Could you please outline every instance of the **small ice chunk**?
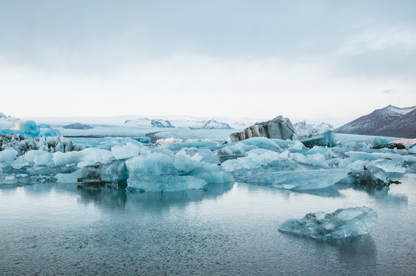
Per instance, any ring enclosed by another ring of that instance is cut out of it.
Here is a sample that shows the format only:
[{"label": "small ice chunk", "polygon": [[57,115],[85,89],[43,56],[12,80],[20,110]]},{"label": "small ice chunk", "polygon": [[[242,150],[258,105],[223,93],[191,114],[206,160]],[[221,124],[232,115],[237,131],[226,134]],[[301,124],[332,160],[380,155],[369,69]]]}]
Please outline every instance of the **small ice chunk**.
[{"label": "small ice chunk", "polygon": [[300,153],[294,153],[293,156],[293,160],[303,164],[310,164],[310,160],[302,154]]},{"label": "small ice chunk", "polygon": [[296,141],[294,145],[290,146],[289,150],[292,151],[294,150],[299,151],[303,149],[304,147],[304,146],[300,141]]},{"label": "small ice chunk", "polygon": [[332,213],[325,214],[324,212],[310,213],[300,219],[290,219],[288,220],[280,226],[279,231],[286,232],[298,235],[308,236],[317,239],[329,240],[330,239],[338,239],[368,234],[376,220],[378,216],[376,212],[372,209],[367,207],[355,207],[357,208],[339,209]]},{"label": "small ice chunk", "polygon": [[117,145],[112,147],[111,150],[112,153],[117,160],[130,158],[138,155],[140,151],[140,147],[137,145],[130,142],[129,142],[125,145]]},{"label": "small ice chunk", "polygon": [[205,166],[199,167],[185,175],[194,176],[205,181],[209,184],[229,183],[234,181],[234,177],[219,166],[215,165],[209,165]]},{"label": "small ice chunk", "polygon": [[269,139],[262,137],[254,137],[249,139],[248,139],[231,144],[232,145],[240,144],[240,143],[245,145],[254,146],[258,148],[265,149],[267,150],[280,152],[282,151],[280,146],[276,143],[274,142],[278,139]]},{"label": "small ice chunk", "polygon": [[390,185],[392,182],[385,171],[373,165],[368,165],[370,166],[365,167],[365,170],[353,172],[348,173],[348,177],[349,177],[353,184],[364,186],[380,186],[382,187]]},{"label": "small ice chunk", "polygon": [[286,150],[280,154],[279,157],[283,159],[289,159],[291,154],[290,154],[289,150]]},{"label": "small ice chunk", "polygon": [[352,164],[351,160],[348,158],[343,158],[345,159],[340,159],[339,164],[338,162],[338,167],[341,168],[345,168],[349,166],[351,164]]},{"label": "small ice chunk", "polygon": [[380,149],[388,146],[389,142],[385,139],[378,137],[377,136],[374,140],[372,147],[374,149]]},{"label": "small ice chunk", "polygon": [[329,149],[328,147],[316,146],[315,146],[307,152],[306,151],[305,155],[309,155],[312,154],[319,153],[323,155],[326,155]]},{"label": "small ice chunk", "polygon": [[79,163],[82,155],[82,153],[77,151],[74,151],[70,152],[65,152],[67,153],[60,152],[56,152],[51,155],[53,155],[53,159],[56,166],[61,166],[66,165],[75,164]]},{"label": "small ice chunk", "polygon": [[217,156],[214,155],[211,150],[206,149],[186,148],[176,153],[173,164],[176,168],[185,172],[188,172],[198,167],[203,166],[207,164],[219,164],[220,162]]},{"label": "small ice chunk", "polygon": [[81,179],[83,176],[82,168],[72,173],[66,174],[61,173],[54,176],[56,177],[58,183],[78,183],[78,179]]},{"label": "small ice chunk", "polygon": [[315,165],[324,165],[325,160],[325,156],[324,156],[320,153],[316,153],[314,154],[306,155],[307,159],[309,160],[310,164]]},{"label": "small ice chunk", "polygon": [[15,159],[18,154],[18,152],[16,150],[12,149],[6,149],[2,151],[0,151],[0,163],[2,163],[11,164]]},{"label": "small ice chunk", "polygon": [[[279,153],[273,151],[261,149],[256,149],[248,152],[246,157],[239,158],[234,160],[228,160],[222,163],[222,167],[227,171],[233,171],[241,169],[252,169],[257,168],[270,163],[277,160],[281,160]],[[244,141],[251,140],[249,139]]]},{"label": "small ice chunk", "polygon": [[259,148],[258,147],[254,145],[247,145],[243,143],[239,142],[238,142],[226,146],[221,149],[218,150],[218,154],[221,155],[227,155],[240,154],[244,154],[249,151],[255,149]]},{"label": "small ice chunk", "polygon": [[399,162],[391,160],[381,159],[379,160],[374,161],[370,164],[372,164],[376,166],[387,172],[405,173],[407,172],[407,168],[404,166],[403,162]]}]

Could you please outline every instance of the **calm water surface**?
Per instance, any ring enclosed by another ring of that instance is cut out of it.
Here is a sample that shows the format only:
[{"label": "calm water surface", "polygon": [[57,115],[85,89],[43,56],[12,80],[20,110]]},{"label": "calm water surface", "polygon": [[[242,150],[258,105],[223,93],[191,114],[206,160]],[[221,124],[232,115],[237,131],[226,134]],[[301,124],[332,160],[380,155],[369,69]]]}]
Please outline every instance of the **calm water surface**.
[{"label": "calm water surface", "polygon": [[[389,191],[367,191],[348,189],[311,194],[287,192],[267,187],[237,183],[228,185],[210,186],[207,192],[201,190],[173,193],[159,193],[129,194],[124,189],[96,188],[77,189],[77,185],[39,184],[20,187],[0,185],[0,275],[416,275],[416,175],[405,175],[400,179],[404,184],[391,186]],[[346,207],[367,206],[375,209],[379,216],[370,234],[355,238],[325,242],[278,232],[278,228],[286,219],[303,217],[306,213],[321,211],[330,212]]]}]

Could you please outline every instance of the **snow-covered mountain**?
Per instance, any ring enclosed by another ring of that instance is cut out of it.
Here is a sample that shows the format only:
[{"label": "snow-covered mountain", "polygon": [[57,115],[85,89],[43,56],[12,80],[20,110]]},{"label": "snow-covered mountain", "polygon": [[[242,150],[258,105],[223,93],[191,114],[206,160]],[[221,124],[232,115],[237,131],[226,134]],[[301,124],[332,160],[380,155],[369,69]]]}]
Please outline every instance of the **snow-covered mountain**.
[{"label": "snow-covered mountain", "polygon": [[405,114],[396,120],[383,127],[378,131],[376,133],[377,135],[384,136],[388,136],[408,138],[416,138],[416,108],[411,111]]},{"label": "snow-covered mountain", "polygon": [[[404,108],[400,108],[390,105],[382,109],[378,109],[367,115],[361,117],[336,129],[335,132],[340,133],[370,135],[377,135],[397,137],[404,137],[398,133],[398,129],[402,129],[402,125],[406,124],[408,128],[412,128],[416,130],[416,123],[412,124],[411,120],[412,114],[406,116],[407,114],[415,112],[416,106]],[[406,133],[405,128],[400,133]],[[407,133],[411,134],[408,130]]]},{"label": "snow-covered mountain", "polygon": [[173,128],[178,128],[201,129],[233,129],[231,126],[225,123],[217,121],[213,119],[209,120],[204,120],[200,121],[193,119],[189,118],[183,119],[175,119],[169,120],[157,119],[139,118],[141,119],[129,120],[125,121],[124,126],[141,127],[150,127]]},{"label": "snow-covered mountain", "polygon": [[137,127],[151,127],[168,128],[172,128],[176,127],[172,125],[168,120],[157,119],[139,118],[141,119],[130,120],[126,120],[124,124],[124,125],[128,126]]},{"label": "snow-covered mountain", "polygon": [[210,120],[202,121],[198,121],[195,125],[191,126],[188,127],[191,129],[233,129],[231,126],[225,123],[216,121],[217,120],[212,119]]},{"label": "snow-covered mountain", "polygon": [[232,124],[232,127],[236,129],[244,129],[250,126],[251,125],[246,123],[240,122],[236,122]]},{"label": "snow-covered mountain", "polygon": [[323,122],[320,124],[314,125],[315,128],[322,129],[327,129],[332,130],[335,128],[332,125],[324,122]]},{"label": "snow-covered mountain", "polygon": [[5,128],[3,127],[9,128],[13,126],[14,126],[14,124],[20,121],[20,119],[15,117],[7,116],[0,112],[0,128]]}]

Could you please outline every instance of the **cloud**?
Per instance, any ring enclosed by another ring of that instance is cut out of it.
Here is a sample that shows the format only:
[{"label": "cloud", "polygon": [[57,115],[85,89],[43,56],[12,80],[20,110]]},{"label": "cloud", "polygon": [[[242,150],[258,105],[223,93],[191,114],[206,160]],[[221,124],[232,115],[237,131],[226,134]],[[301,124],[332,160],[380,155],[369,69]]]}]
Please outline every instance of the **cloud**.
[{"label": "cloud", "polygon": [[400,92],[399,90],[388,89],[381,91],[386,94],[396,94]]},{"label": "cloud", "polygon": [[[56,116],[146,114],[173,114],[179,109],[183,115],[203,116],[220,115],[272,118],[280,114],[308,119],[318,112],[331,115],[327,123],[354,119],[347,116],[358,116],[389,104],[391,99],[400,94],[404,99],[395,99],[394,104],[400,106],[416,100],[416,79],[416,62],[415,16],[416,0],[391,1],[387,0],[349,1],[275,1],[257,0],[170,1],[98,0],[44,1],[0,0],[0,90],[8,94],[8,102],[0,111],[17,116]],[[401,92],[389,97],[378,96],[389,87]]]}]

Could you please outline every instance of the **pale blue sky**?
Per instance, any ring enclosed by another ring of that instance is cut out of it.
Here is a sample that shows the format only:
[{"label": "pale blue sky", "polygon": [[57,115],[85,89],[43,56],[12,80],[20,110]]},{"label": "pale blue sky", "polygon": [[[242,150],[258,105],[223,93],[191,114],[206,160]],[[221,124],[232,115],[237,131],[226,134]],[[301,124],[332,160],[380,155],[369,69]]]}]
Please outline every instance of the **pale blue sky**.
[{"label": "pale blue sky", "polygon": [[295,120],[324,121],[338,125],[390,104],[402,107],[416,104],[416,1],[157,1],[0,1],[0,112],[17,117],[62,116],[174,115],[272,118],[280,114]]}]

